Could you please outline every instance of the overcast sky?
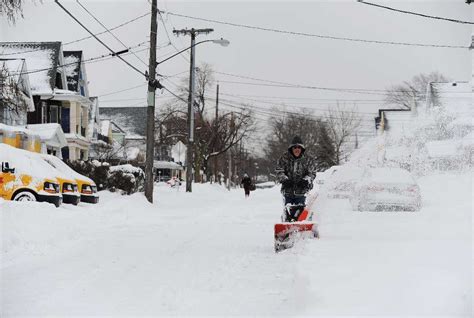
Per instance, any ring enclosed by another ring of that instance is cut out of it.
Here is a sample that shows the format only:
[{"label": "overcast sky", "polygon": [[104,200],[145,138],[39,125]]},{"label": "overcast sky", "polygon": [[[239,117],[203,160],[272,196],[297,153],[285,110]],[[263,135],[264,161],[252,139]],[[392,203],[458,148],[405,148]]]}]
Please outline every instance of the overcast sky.
[{"label": "overcast sky", "polygon": [[[175,37],[171,30],[186,28],[213,28],[214,32],[209,35],[200,35],[197,40],[224,38],[232,42],[227,48],[211,43],[204,43],[196,47],[196,64],[209,63],[218,72],[279,82],[330,88],[359,89],[375,90],[365,94],[356,94],[334,91],[254,85],[231,82],[271,84],[217,73],[222,101],[232,105],[253,102],[259,109],[284,104],[314,108],[317,115],[337,101],[353,99],[362,115],[370,122],[377,107],[382,104],[383,94],[377,91],[409,79],[417,74],[438,71],[455,81],[469,81],[471,77],[471,54],[468,49],[407,46],[338,40],[258,30],[181,17],[176,14],[243,25],[326,36],[377,41],[417,43],[469,47],[473,25],[429,19],[390,11],[352,1],[308,1],[304,2],[286,1],[158,1],[159,9],[166,11],[158,26],[158,61],[190,45],[190,36]],[[19,19],[15,25],[10,25],[4,21],[0,22],[1,41],[57,41],[68,42],[89,35],[52,0],[35,1],[25,0],[24,19]],[[117,58],[86,64],[91,96],[99,96],[101,106],[144,106],[146,102],[146,86],[143,77]],[[150,11],[150,3],[144,0],[112,1],[90,1],[82,0],[82,4],[106,26],[111,28]],[[388,1],[373,0],[369,2],[388,5],[399,9],[467,21],[474,21],[474,5],[467,5],[464,0],[428,1]],[[149,40],[150,14],[111,32],[128,46],[132,47]],[[158,73],[169,76],[180,74],[162,82],[170,90],[177,91],[176,87],[189,72],[189,54],[185,53],[160,65]],[[83,50],[86,59],[110,53],[93,38],[64,46],[64,50]],[[92,31],[96,33],[105,30],[75,1],[60,1],[63,5]],[[123,57],[142,71],[148,70],[148,49],[136,54],[142,61],[132,54]],[[100,38],[116,51],[123,49],[123,45],[110,35],[106,34]],[[169,99],[170,93],[158,91],[157,108]],[[144,86],[114,94],[110,93],[140,85]],[[237,110],[221,104],[222,111]],[[141,50],[149,47],[146,43],[134,50]],[[262,112],[258,115],[262,120],[267,116]]]}]

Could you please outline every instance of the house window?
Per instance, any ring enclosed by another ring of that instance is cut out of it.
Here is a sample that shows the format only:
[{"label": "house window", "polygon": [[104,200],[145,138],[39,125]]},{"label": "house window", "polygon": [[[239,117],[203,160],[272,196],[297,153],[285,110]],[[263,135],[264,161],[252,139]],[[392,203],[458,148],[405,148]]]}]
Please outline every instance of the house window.
[{"label": "house window", "polygon": [[50,123],[59,123],[59,109],[57,105],[50,105]]},{"label": "house window", "polygon": [[85,96],[85,91],[83,86],[80,86],[80,92],[82,96]]}]

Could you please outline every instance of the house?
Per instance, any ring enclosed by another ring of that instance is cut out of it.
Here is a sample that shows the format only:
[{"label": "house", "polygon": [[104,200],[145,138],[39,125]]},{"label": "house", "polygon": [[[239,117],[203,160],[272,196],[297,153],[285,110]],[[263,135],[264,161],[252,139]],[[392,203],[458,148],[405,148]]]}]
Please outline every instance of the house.
[{"label": "house", "polygon": [[137,165],[141,166],[144,165],[146,149],[146,141],[145,137],[146,133],[147,107],[100,107],[100,116],[103,127],[108,126],[110,127],[112,139],[123,148],[123,154],[120,160],[127,162],[133,162]]},{"label": "house", "polygon": [[89,118],[88,113],[91,102],[87,86],[87,79],[81,51],[69,51],[63,52],[61,42],[0,42],[0,58],[20,58],[25,59],[26,63],[30,69],[28,73],[30,85],[34,103],[34,111],[27,113],[27,124],[36,124],[55,123],[60,124],[66,136],[67,146],[62,149],[62,158],[72,160],[87,159],[89,150],[90,142],[86,135]]},{"label": "house", "polygon": [[453,82],[433,82],[429,83],[426,93],[426,112],[436,108],[442,107],[449,113],[456,115],[470,115],[472,119],[474,113],[473,102],[474,102],[473,95],[473,88],[471,82],[463,81]]},{"label": "house", "polygon": [[27,67],[25,59],[19,58],[14,59],[0,59],[0,122],[9,125],[25,125],[27,122],[27,112],[31,112],[34,111],[34,104],[31,92]]},{"label": "house", "polygon": [[177,163],[168,161],[154,160],[153,166],[154,170],[155,179],[158,181],[168,181],[174,177],[178,178],[179,179],[183,179],[183,170],[184,170],[183,166]]},{"label": "house", "polygon": [[412,125],[410,123],[413,117],[413,113],[410,109],[390,108],[384,108],[378,110],[378,117],[374,117],[376,131],[384,131],[392,129],[403,129],[408,128]]},{"label": "house", "polygon": [[56,123],[51,123],[47,124],[30,124],[25,127],[40,137],[41,145],[41,153],[45,153],[53,155],[62,158],[62,148],[67,146],[67,142],[66,137],[60,125]]}]

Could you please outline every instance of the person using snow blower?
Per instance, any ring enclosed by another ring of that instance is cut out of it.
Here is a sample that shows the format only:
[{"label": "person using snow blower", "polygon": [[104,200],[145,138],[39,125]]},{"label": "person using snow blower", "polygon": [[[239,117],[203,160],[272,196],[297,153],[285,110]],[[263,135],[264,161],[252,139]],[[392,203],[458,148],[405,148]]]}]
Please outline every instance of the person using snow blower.
[{"label": "person using snow blower", "polygon": [[[279,158],[275,172],[281,184],[281,193],[283,194],[285,207],[289,204],[296,205],[305,206],[306,194],[308,191],[312,189],[314,179],[316,175],[316,165],[315,161],[311,156],[305,155],[305,147],[302,140],[299,136],[295,136],[292,140],[287,151]],[[282,216],[282,222],[290,222],[288,213],[284,213]]]}]

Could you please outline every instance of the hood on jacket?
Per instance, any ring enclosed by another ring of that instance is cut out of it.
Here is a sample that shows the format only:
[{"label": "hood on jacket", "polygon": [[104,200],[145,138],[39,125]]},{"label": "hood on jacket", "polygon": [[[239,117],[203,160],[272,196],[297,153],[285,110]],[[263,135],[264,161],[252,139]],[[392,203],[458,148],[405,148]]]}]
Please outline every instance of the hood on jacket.
[{"label": "hood on jacket", "polygon": [[295,146],[299,146],[303,149],[302,150],[300,157],[304,154],[305,150],[305,148],[304,144],[302,140],[299,136],[294,136],[288,148],[288,152],[292,155],[292,148]]}]

